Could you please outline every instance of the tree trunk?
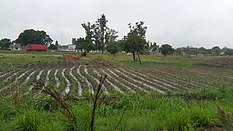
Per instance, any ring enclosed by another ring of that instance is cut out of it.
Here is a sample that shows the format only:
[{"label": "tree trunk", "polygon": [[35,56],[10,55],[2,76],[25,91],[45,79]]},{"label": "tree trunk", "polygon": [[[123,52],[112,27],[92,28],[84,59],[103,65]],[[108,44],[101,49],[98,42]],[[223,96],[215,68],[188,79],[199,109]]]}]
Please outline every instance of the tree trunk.
[{"label": "tree trunk", "polygon": [[133,56],[133,60],[135,61],[136,60],[135,53],[136,52],[132,52]]},{"label": "tree trunk", "polygon": [[101,50],[102,55],[104,52],[103,47]]},{"label": "tree trunk", "polygon": [[139,53],[137,52],[138,57],[140,64],[142,64]]},{"label": "tree trunk", "polygon": [[101,49],[103,55],[104,53],[104,44],[102,44]]}]

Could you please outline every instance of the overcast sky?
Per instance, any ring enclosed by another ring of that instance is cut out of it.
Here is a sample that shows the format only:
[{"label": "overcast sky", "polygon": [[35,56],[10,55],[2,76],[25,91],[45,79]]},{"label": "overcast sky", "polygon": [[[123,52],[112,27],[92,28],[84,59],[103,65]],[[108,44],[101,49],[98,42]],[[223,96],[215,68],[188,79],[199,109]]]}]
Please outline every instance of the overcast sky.
[{"label": "overcast sky", "polygon": [[129,32],[128,23],[134,23],[138,21],[145,21],[145,25],[148,27],[147,34],[147,40],[156,42],[160,45],[164,43],[169,43],[175,47],[190,46],[201,47],[201,46],[209,48],[218,45],[221,47],[227,46],[233,48],[233,0],[0,0],[0,39],[5,38],[16,39],[20,33],[27,29],[44,30],[54,41],[58,40],[59,43],[63,42],[65,44],[71,43],[71,38],[76,38],[85,36],[84,30],[81,26],[81,23],[89,22],[94,23],[102,14],[106,15],[108,21],[107,25],[112,28],[118,31],[119,38],[121,38]]}]

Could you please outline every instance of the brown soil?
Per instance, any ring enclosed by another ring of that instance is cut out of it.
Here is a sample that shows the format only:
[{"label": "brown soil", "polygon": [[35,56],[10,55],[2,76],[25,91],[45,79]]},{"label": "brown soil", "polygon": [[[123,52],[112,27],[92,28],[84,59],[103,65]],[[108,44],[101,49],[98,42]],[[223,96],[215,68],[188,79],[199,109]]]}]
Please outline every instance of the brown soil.
[{"label": "brown soil", "polygon": [[70,67],[80,65],[80,62],[75,60],[64,60],[66,61],[62,61],[48,62],[44,62],[36,63],[26,64],[16,65],[16,67],[21,68],[54,68],[54,67],[58,68],[63,67]]},{"label": "brown soil", "polygon": [[119,65],[112,64],[112,63],[103,59],[93,59],[93,64],[94,62],[93,66],[98,67],[112,67],[113,68],[119,66]]},{"label": "brown soil", "polygon": [[209,127],[211,128],[207,128],[206,131],[226,131],[224,128],[220,127]]},{"label": "brown soil", "polygon": [[11,54],[5,53],[7,54],[4,53],[0,53],[0,56],[38,56],[51,57],[62,57],[62,55],[56,54]]},{"label": "brown soil", "polygon": [[92,65],[90,66],[99,67],[103,67],[114,68],[119,66],[121,65],[116,65],[111,63],[111,62],[103,60],[104,59],[85,59],[71,56],[67,55],[66,55],[62,57],[66,60],[50,62],[40,62],[25,64],[19,64],[15,66],[18,68],[48,68],[52,68],[56,67],[57,68],[64,67],[68,67],[77,66],[81,64]]},{"label": "brown soil", "polygon": [[74,57],[71,55],[63,55],[64,60],[79,60],[79,58],[78,57]]},{"label": "brown soil", "polygon": [[[215,98],[212,98],[207,96],[195,95],[184,95],[180,96],[180,98],[186,101],[197,100],[197,101],[206,100],[215,100]],[[223,99],[221,97],[217,99]]]},{"label": "brown soil", "polygon": [[220,67],[228,67],[233,68],[233,57],[224,57],[226,58],[221,58],[213,60],[206,61],[200,64],[203,65],[207,66]]}]

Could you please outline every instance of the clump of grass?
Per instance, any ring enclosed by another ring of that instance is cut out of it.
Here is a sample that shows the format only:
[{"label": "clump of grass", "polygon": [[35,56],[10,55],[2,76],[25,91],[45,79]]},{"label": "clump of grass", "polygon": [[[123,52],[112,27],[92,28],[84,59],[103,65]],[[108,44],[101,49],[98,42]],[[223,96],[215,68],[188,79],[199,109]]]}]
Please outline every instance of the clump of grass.
[{"label": "clump of grass", "polygon": [[217,109],[218,117],[221,123],[227,131],[229,131],[233,130],[233,114],[229,112],[225,112],[222,108],[222,106],[221,108],[219,104],[217,107]]},{"label": "clump of grass", "polygon": [[38,110],[41,111],[53,111],[57,110],[59,105],[50,98],[51,97],[45,96],[40,96],[34,100],[33,103],[33,107]]},{"label": "clump of grass", "polygon": [[38,129],[42,122],[41,117],[36,113],[38,112],[30,111],[29,112],[25,112],[25,113],[17,117],[15,122],[14,123],[12,127],[13,130],[22,131],[36,131]]},{"label": "clump of grass", "polygon": [[192,127],[190,123],[190,120],[188,116],[187,112],[173,112],[172,114],[171,112],[170,119],[168,119],[167,124],[168,131],[169,130],[190,130]]},{"label": "clump of grass", "polygon": [[[86,131],[90,129],[90,127],[89,127],[91,115],[92,107],[91,103],[89,102],[81,101],[83,102],[77,103],[73,103],[72,110],[75,115],[75,116],[79,116],[77,118],[78,123],[79,121],[79,127],[78,125],[77,129],[80,130]],[[65,125],[73,125],[69,123],[68,123]]]},{"label": "clump of grass", "polygon": [[210,120],[214,117],[211,112],[206,109],[195,107],[191,109],[189,115],[191,122],[194,128],[201,128],[211,126],[212,126],[215,124]]},{"label": "clump of grass", "polygon": [[233,92],[233,88],[230,88],[226,86],[223,85],[215,88],[204,87],[197,89],[191,89],[186,91],[178,92],[169,92],[165,95],[168,97],[177,97],[186,100],[198,100],[196,101],[205,100],[218,100],[225,99],[226,97],[230,98]]},{"label": "clump of grass", "polygon": [[15,117],[16,116],[16,112],[15,108],[11,107],[9,104],[9,103],[8,99],[4,99],[6,100],[0,102],[0,122],[2,120],[3,121],[7,121],[5,122],[12,120],[14,116]]},{"label": "clump of grass", "polygon": [[45,86],[44,82],[42,81],[37,81],[35,88],[36,90],[40,90],[47,94],[48,96],[49,94],[64,111],[66,115],[73,124],[76,125],[77,123],[77,119],[75,115],[73,113],[70,106],[68,104],[62,96],[62,95],[58,93],[55,89]]}]

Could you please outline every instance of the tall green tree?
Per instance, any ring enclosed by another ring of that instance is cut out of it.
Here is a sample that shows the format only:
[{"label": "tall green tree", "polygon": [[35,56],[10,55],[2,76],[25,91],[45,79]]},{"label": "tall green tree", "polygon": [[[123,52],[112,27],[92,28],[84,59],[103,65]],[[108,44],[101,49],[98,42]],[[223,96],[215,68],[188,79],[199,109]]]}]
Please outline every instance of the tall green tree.
[{"label": "tall green tree", "polygon": [[46,32],[42,30],[42,31],[37,30],[37,31],[33,29],[28,29],[26,30],[25,30],[21,33],[20,34],[16,40],[16,42],[22,44],[20,45],[25,46],[29,44],[44,44],[48,45],[52,43],[53,41],[50,37],[50,36],[46,34]]},{"label": "tall green tree", "polygon": [[57,49],[59,45],[57,40],[55,43],[55,46],[57,46]]},{"label": "tall green tree", "polygon": [[4,38],[0,40],[0,48],[1,50],[5,50],[8,49],[11,43],[11,40],[7,38]]},{"label": "tall green tree", "polygon": [[89,39],[80,37],[80,38],[77,39],[76,44],[76,49],[81,51],[82,52],[83,52],[82,56],[86,56],[88,52],[91,52],[89,51],[94,50],[94,47],[92,41]]},{"label": "tall green tree", "polygon": [[105,45],[106,43],[105,47],[106,46],[110,43],[116,41],[117,37],[118,37],[117,33],[118,33],[116,30],[112,29],[111,30],[108,26],[107,28],[105,38],[105,43],[106,41]]},{"label": "tall green tree", "polygon": [[59,48],[54,44],[50,44],[48,48],[50,50],[57,50]]},{"label": "tall green tree", "polygon": [[115,41],[118,36],[117,35],[118,32],[108,27],[107,28],[107,24],[108,20],[107,20],[105,15],[103,13],[100,18],[99,17],[95,23],[96,24],[91,24],[90,22],[84,23],[83,22],[82,26],[85,30],[86,36],[85,38],[91,40],[93,42],[95,49],[102,52],[102,54],[105,50],[106,46],[109,42]]},{"label": "tall green tree", "polygon": [[224,55],[229,56],[233,56],[233,49],[229,49],[229,48],[225,50]]},{"label": "tall green tree", "polygon": [[110,42],[106,47],[106,50],[110,53],[114,55],[115,58],[117,52],[119,52],[120,48],[119,42],[115,41]]},{"label": "tall green tree", "polygon": [[53,50],[58,50],[58,45],[59,47],[58,42],[57,40],[55,43],[56,44],[50,44],[48,48],[48,49]]},{"label": "tall green tree", "polygon": [[94,29],[95,25],[93,25],[89,22],[81,24],[84,29],[86,34],[85,39],[87,39],[92,40],[92,39],[94,35]]},{"label": "tall green tree", "polygon": [[94,42],[94,31],[95,27],[94,29],[95,25],[93,23],[93,25],[89,22],[81,24],[84,29],[86,34],[85,38],[83,38],[81,37],[77,39],[75,43],[76,43],[76,49],[81,51],[82,53],[83,51],[82,56],[86,56],[89,51],[94,50],[95,50],[95,46],[93,42]]},{"label": "tall green tree", "polygon": [[221,51],[220,47],[218,46],[214,46],[211,50],[212,54],[218,56],[216,55],[220,55]]},{"label": "tall green tree", "polygon": [[159,49],[159,44],[158,46],[156,42],[149,42],[149,47],[150,51],[155,51]]},{"label": "tall green tree", "polygon": [[209,49],[203,48],[205,47],[202,47],[198,48],[198,54],[203,54],[204,55],[211,54],[211,50]]},{"label": "tall green tree", "polygon": [[174,50],[171,45],[167,44],[163,44],[162,46],[161,44],[160,50],[161,54],[165,56],[169,55],[174,53]]},{"label": "tall green tree", "polygon": [[142,21],[138,22],[136,22],[134,27],[130,24],[129,23],[129,28],[130,30],[126,37],[123,39],[125,39],[125,43],[124,50],[127,52],[131,52],[133,56],[133,60],[136,60],[136,55],[137,53],[140,63],[140,58],[139,54],[143,52],[148,43],[146,41],[145,36],[147,28],[148,27],[144,26],[144,22]]},{"label": "tall green tree", "polygon": [[98,19],[97,18],[96,25],[100,27],[97,28],[99,29],[100,41],[101,52],[102,52],[103,54],[106,43],[106,34],[107,26],[106,25],[108,21],[107,20],[104,14],[100,16],[102,17]]}]

